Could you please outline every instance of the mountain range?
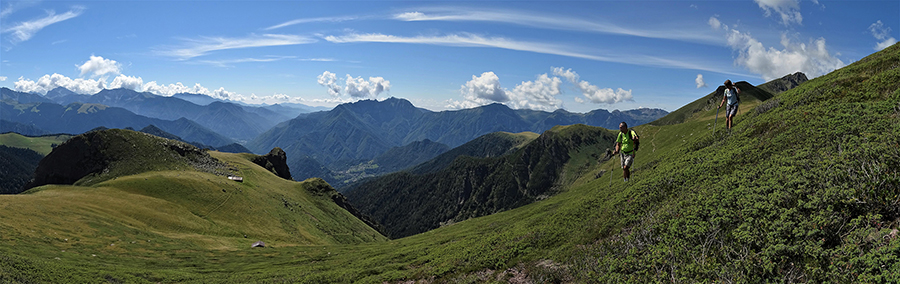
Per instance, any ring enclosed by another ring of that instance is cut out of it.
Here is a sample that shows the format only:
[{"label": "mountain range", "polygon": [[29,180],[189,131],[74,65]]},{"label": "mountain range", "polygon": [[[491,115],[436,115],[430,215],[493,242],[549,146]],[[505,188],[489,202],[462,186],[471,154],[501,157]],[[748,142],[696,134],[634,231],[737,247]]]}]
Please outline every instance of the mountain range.
[{"label": "mountain range", "polygon": [[[615,111],[597,110],[583,114],[559,110],[552,112],[525,110],[514,110],[502,104],[493,104],[464,110],[435,112],[413,106],[408,100],[391,98],[383,101],[367,100],[340,105],[329,111],[305,114],[277,125],[246,144],[247,148],[258,153],[274,147],[282,147],[288,154],[293,176],[299,179],[313,177],[313,173],[301,172],[309,166],[299,165],[314,160],[320,165],[313,168],[327,168],[334,172],[345,172],[354,167],[364,166],[389,149],[427,140],[446,145],[451,148],[459,146],[480,136],[494,132],[543,132],[556,125],[582,124],[616,129],[622,120],[632,125],[640,125],[664,116],[668,112],[658,109],[641,109],[626,111]],[[350,180],[330,180],[339,188]],[[394,165],[393,168],[406,168],[416,164]]]},{"label": "mountain range", "polygon": [[[605,153],[612,130],[584,125],[556,126],[537,137],[537,133],[492,133],[456,147],[369,191],[398,192],[372,201],[406,215],[412,211],[439,222],[437,228],[396,239],[385,238],[351,209],[365,206],[363,199],[350,202],[319,178],[297,182],[284,179],[288,156],[274,148],[265,156],[204,151],[180,142],[122,129],[92,131],[61,144],[39,163],[41,180],[67,172],[69,185],[46,184],[17,195],[0,195],[0,280],[12,283],[489,283],[655,283],[659,282],[748,283],[900,283],[900,79],[900,44],[896,44],[831,73],[810,80],[764,100],[745,98],[730,130],[716,124],[716,109],[696,106],[709,104],[706,95],[654,123],[633,127],[642,140],[629,180],[622,180],[620,162]],[[408,229],[433,224],[421,217],[413,224],[391,223],[398,236]],[[386,207],[379,219],[392,220]],[[80,159],[84,168],[68,166]]]},{"label": "mountain range", "polygon": [[3,90],[4,95],[3,99],[16,102],[20,104],[31,103],[56,103],[62,105],[68,105],[74,103],[96,104],[122,108],[141,116],[166,120],[177,120],[184,118],[195,122],[219,134],[236,141],[245,141],[253,138],[262,132],[281,122],[316,109],[298,104],[287,104],[264,106],[243,105],[213,98],[205,95],[181,93],[170,97],[156,95],[146,92],[139,92],[128,89],[105,89],[93,95],[84,95],[75,93],[63,87],[59,87],[49,91],[43,96],[35,94],[17,92],[7,89]]},{"label": "mountain range", "polygon": [[2,98],[0,105],[0,119],[11,122],[10,126],[22,125],[29,126],[44,132],[77,134],[85,132],[98,127],[141,129],[149,125],[154,125],[187,141],[195,141],[206,145],[221,146],[234,143],[232,140],[202,126],[197,123],[185,118],[181,118],[174,120],[166,120],[138,115],[126,109],[99,104],[74,102],[64,106],[51,102],[47,102],[48,99],[38,95],[13,91],[3,87],[0,91]]}]

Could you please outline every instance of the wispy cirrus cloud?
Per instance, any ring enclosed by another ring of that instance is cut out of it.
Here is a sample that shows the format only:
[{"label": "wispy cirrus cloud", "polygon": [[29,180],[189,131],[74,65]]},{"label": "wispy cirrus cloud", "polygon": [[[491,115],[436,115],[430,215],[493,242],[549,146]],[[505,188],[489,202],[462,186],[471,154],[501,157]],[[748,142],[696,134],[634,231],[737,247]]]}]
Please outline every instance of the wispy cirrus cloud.
[{"label": "wispy cirrus cloud", "polygon": [[441,36],[419,36],[409,37],[371,33],[367,34],[349,33],[341,36],[330,35],[322,37],[327,41],[334,43],[359,43],[364,42],[419,44],[464,47],[478,47],[497,48],[538,53],[586,59],[597,61],[666,68],[704,70],[724,74],[743,76],[747,75],[711,68],[712,64],[698,64],[696,60],[689,61],[636,54],[618,54],[613,52],[592,50],[592,52],[586,52],[584,48],[576,48],[571,45],[549,43],[522,41],[500,37],[486,37],[469,33],[450,34]]},{"label": "wispy cirrus cloud", "polygon": [[83,12],[85,8],[82,6],[75,6],[70,10],[61,14],[57,14],[53,11],[47,11],[48,15],[44,17],[30,21],[14,24],[10,27],[2,29],[2,34],[10,33],[13,36],[8,39],[13,44],[17,44],[28,40],[41,30],[50,25],[74,18],[80,16]]},{"label": "wispy cirrus cloud", "polygon": [[346,21],[356,20],[358,18],[354,16],[345,16],[343,17],[325,17],[311,18],[297,19],[289,21],[276,25],[265,28],[264,30],[271,30],[299,24],[319,22],[330,22],[334,23]]},{"label": "wispy cirrus cloud", "polygon": [[[783,25],[788,26],[792,23],[802,24],[802,16],[800,12],[799,0],[753,0],[758,4],[760,8],[764,10],[764,15],[767,17],[771,16],[773,11],[780,15]],[[817,3],[817,1],[813,1]]]},{"label": "wispy cirrus cloud", "polygon": [[425,13],[417,11],[400,13],[392,16],[394,20],[409,21],[472,21],[505,23],[547,29],[564,30],[630,36],[659,39],[663,39],[712,44],[721,44],[721,39],[715,35],[703,30],[690,29],[689,27],[675,27],[664,30],[655,30],[630,28],[607,22],[595,21],[556,15],[544,15],[506,10],[499,10],[491,11],[487,10],[475,11],[468,9],[440,8],[428,8]]},{"label": "wispy cirrus cloud", "polygon": [[233,64],[246,63],[271,62],[279,61],[289,59],[296,59],[296,56],[269,56],[262,58],[241,58],[237,59],[215,60],[200,60],[196,61],[197,63],[206,64],[219,67],[233,67],[232,63]]},{"label": "wispy cirrus cloud", "polygon": [[296,35],[274,34],[264,34],[262,35],[252,35],[241,38],[217,37],[202,37],[198,39],[185,39],[186,44],[176,47],[162,47],[155,50],[155,54],[163,56],[172,57],[178,60],[186,60],[197,57],[203,56],[215,51],[259,47],[280,46],[306,44],[313,43],[318,41],[314,38]]}]

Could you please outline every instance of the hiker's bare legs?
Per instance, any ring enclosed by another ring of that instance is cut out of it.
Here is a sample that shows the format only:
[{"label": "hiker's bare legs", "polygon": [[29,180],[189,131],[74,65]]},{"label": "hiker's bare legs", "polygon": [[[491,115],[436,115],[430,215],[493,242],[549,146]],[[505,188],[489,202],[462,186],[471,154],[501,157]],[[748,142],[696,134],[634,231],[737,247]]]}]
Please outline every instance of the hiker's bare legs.
[{"label": "hiker's bare legs", "polygon": [[629,179],[630,177],[630,173],[629,168],[631,167],[623,167],[623,178],[625,179]]}]

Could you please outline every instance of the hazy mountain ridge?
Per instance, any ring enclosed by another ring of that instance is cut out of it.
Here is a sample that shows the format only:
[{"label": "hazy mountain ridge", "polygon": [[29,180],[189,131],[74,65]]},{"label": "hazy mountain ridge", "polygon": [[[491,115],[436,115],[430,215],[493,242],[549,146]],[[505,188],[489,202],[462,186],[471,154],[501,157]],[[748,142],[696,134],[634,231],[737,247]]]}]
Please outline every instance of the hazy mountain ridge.
[{"label": "hazy mountain ridge", "polygon": [[280,122],[288,119],[291,117],[282,116],[265,109],[258,109],[263,115],[248,111],[242,106],[236,104],[218,101],[214,101],[206,105],[198,105],[180,98],[159,96],[146,92],[141,93],[128,89],[105,89],[90,97],[87,102],[125,108],[139,115],[169,120],[175,120],[183,117],[196,122],[222,135],[238,140],[249,140]]},{"label": "hazy mountain ridge", "polygon": [[[617,129],[619,122],[625,121],[632,125],[643,124],[666,114],[664,110],[647,109],[609,112],[604,110],[596,110],[586,114],[569,113],[565,111],[547,112],[528,110],[514,110],[502,104],[493,104],[470,109],[435,112],[415,107],[408,100],[391,98],[383,101],[367,100],[339,105],[330,111],[306,114],[278,125],[246,144],[247,148],[258,153],[277,146],[283,148],[290,157],[309,156],[333,171],[345,171],[352,167],[367,163],[380,154],[394,147],[404,146],[417,141],[428,140],[455,147],[486,134],[499,131],[512,132],[542,132],[558,125],[583,124]],[[292,174],[297,178],[312,177],[308,173],[293,170]],[[291,165],[291,169],[299,169],[303,167]]]},{"label": "hazy mountain ridge", "polygon": [[[235,143],[231,140],[186,118],[182,118],[172,121],[138,115],[125,109],[98,104],[84,103],[72,103],[65,106],[50,102],[42,102],[22,103],[12,100],[13,97],[23,98],[41,97],[37,95],[13,91],[7,88],[0,88],[0,92],[5,99],[0,104],[0,119],[11,122],[33,127],[51,133],[62,133],[79,134],[101,126],[111,128],[126,128],[141,129],[152,124],[167,132],[178,136],[188,141],[195,141],[207,145],[220,146]],[[27,99],[24,101],[33,101],[33,99]]]},{"label": "hazy mountain ridge", "polygon": [[176,135],[167,132],[151,124],[151,125],[139,130],[141,132],[164,138],[169,139],[175,140],[187,143],[199,148],[204,149],[216,150],[219,151],[233,153],[250,153],[250,151],[241,145],[237,143],[233,143],[216,147],[208,145],[198,142],[187,141]]},{"label": "hazy mountain ridge", "polygon": [[[617,160],[596,163],[590,152],[577,151],[562,170],[564,179],[574,178],[558,195],[514,209],[453,224],[417,235],[390,241],[372,237],[356,219],[328,218],[342,212],[321,197],[305,203],[306,192],[333,194],[323,182],[295,183],[278,178],[243,158],[251,154],[210,153],[243,169],[247,183],[226,182],[206,173],[152,172],[122,178],[94,187],[44,187],[41,191],[19,196],[0,196],[3,211],[1,241],[12,245],[0,247],[0,268],[12,282],[79,282],[315,283],[498,282],[516,280],[567,283],[631,283],[682,282],[764,283],[785,282],[893,283],[900,281],[900,171],[900,53],[900,45],[894,45],[848,66],[812,80],[754,106],[746,103],[731,132],[712,127],[715,108],[701,111],[682,124],[637,126],[643,140],[631,182],[622,182]],[[247,245],[258,236],[277,240],[272,248],[252,249]],[[356,241],[341,241],[351,233]],[[253,185],[273,181],[264,187]],[[318,210],[316,204],[330,205]]]}]

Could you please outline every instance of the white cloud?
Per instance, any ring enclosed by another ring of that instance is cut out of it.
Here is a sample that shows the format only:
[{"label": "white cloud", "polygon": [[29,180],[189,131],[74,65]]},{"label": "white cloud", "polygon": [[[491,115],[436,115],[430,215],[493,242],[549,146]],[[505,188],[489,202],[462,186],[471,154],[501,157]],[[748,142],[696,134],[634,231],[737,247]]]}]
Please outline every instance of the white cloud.
[{"label": "white cloud", "polygon": [[326,71],[317,77],[317,82],[321,85],[327,87],[327,93],[333,97],[340,97],[342,88],[337,83],[337,79],[336,74]]},{"label": "white cloud", "polygon": [[158,48],[154,53],[164,56],[173,57],[179,60],[185,60],[205,55],[211,52],[215,51],[246,48],[291,45],[306,44],[316,42],[316,40],[308,37],[293,35],[271,34],[265,34],[261,35],[252,35],[247,37],[241,38],[211,37],[203,37],[199,39],[187,40],[187,45],[180,47],[166,47]]},{"label": "white cloud", "polygon": [[734,64],[742,66],[754,73],[759,74],[767,81],[797,72],[802,72],[811,78],[820,76],[845,66],[844,62],[836,57],[841,54],[833,54],[828,51],[825,38],[811,39],[808,44],[794,42],[786,33],[782,34],[780,42],[783,48],[779,50],[773,47],[766,47],[749,33],[743,33],[735,29],[730,29],[727,25],[723,24],[716,17],[710,17],[710,26],[714,29],[724,29],[727,45],[739,54]]},{"label": "white cloud", "polygon": [[545,74],[539,75],[536,80],[522,82],[512,90],[506,90],[500,86],[499,78],[494,72],[486,72],[474,77],[459,89],[464,100],[458,101],[448,99],[446,107],[454,109],[472,108],[493,103],[504,103],[512,108],[519,109],[529,109],[551,111],[562,108],[562,101],[556,97],[561,93],[560,86],[562,82],[559,77],[552,77]]},{"label": "white cloud", "polygon": [[265,28],[264,30],[271,30],[298,24],[318,22],[332,22],[334,23],[346,21],[355,20],[357,17],[348,16],[346,17],[324,17],[314,18],[298,19],[289,21],[276,25]]},{"label": "white cloud", "polygon": [[809,44],[795,43],[783,33],[781,42],[783,49],[779,50],[773,47],[766,48],[763,44],[754,38],[748,33],[742,33],[737,30],[727,30],[727,43],[734,50],[740,53],[735,63],[745,67],[754,73],[760,74],[767,81],[800,71],[813,78],[820,76],[844,66],[844,63],[829,52],[826,45],[826,40],[822,38],[811,40]]},{"label": "white cloud", "polygon": [[6,5],[0,11],[0,18],[4,18],[21,9],[38,4],[40,1],[6,1]]},{"label": "white cloud", "polygon": [[[49,11],[47,16],[42,18],[26,22],[22,22],[14,25],[8,28],[2,29],[2,34],[11,33],[12,37],[8,40],[14,44],[26,41],[33,37],[37,32],[50,25],[76,17],[82,14],[84,7],[80,6],[75,6],[69,11],[62,14],[56,15],[54,11]],[[6,13],[7,9],[2,12]]]},{"label": "white cloud", "polygon": [[142,91],[143,87],[143,82],[142,78],[138,77],[133,77],[119,74],[107,88],[112,89],[122,88],[129,89],[137,91]]},{"label": "white cloud", "polygon": [[[551,67],[552,73],[556,76],[560,76],[567,79],[570,82],[592,103],[598,103],[612,104],[620,102],[633,100],[631,90],[626,90],[619,88],[616,91],[611,88],[601,88],[586,81],[580,80],[580,76],[575,72],[570,69],[566,69],[562,67]],[[579,99],[578,101],[585,102]]]},{"label": "white cloud", "polygon": [[366,42],[389,43],[422,44],[461,47],[480,47],[497,48],[546,54],[608,62],[620,63],[633,65],[682,69],[693,69],[742,76],[747,75],[730,72],[725,70],[715,69],[714,65],[698,63],[694,60],[683,60],[636,54],[617,54],[610,52],[601,52],[605,55],[597,55],[585,53],[579,50],[585,49],[561,44],[520,41],[499,37],[485,37],[468,33],[453,34],[441,36],[423,36],[407,37],[374,33],[364,34],[349,33],[341,36],[335,36],[331,35],[322,37],[327,41],[335,43],[353,43]]},{"label": "white cloud", "polygon": [[[228,91],[223,87],[211,90],[198,83],[188,87],[180,82],[172,84],[160,84],[155,81],[144,83],[142,78],[120,74],[107,86],[105,79],[86,79],[80,78],[74,79],[58,74],[44,76],[35,81],[29,80],[21,76],[15,84],[15,90],[23,92],[45,94],[49,91],[58,87],[64,87],[76,93],[81,94],[93,95],[105,89],[125,88],[141,92],[148,92],[162,96],[171,96],[180,93],[200,94],[223,100],[238,101],[256,104],[260,103],[269,104],[290,102],[295,103],[311,102],[316,103],[343,103],[352,101],[343,99],[327,100],[305,100],[299,97],[293,97],[283,94],[275,94],[268,96],[259,96],[252,94],[249,98],[237,93]],[[376,81],[384,86],[389,85],[387,81],[380,82]]]},{"label": "white cloud", "polygon": [[81,72],[81,76],[84,76],[86,74],[91,74],[91,77],[97,77],[108,74],[120,74],[120,65],[114,60],[109,59],[105,59],[100,56],[94,56],[92,55],[88,61],[77,67]]},{"label": "white cloud", "polygon": [[288,59],[293,59],[298,58],[295,56],[268,56],[264,58],[246,58],[223,60],[198,60],[197,63],[208,64],[213,66],[222,67],[234,67],[230,64],[244,63],[265,62],[273,62]]},{"label": "white cloud", "polygon": [[708,86],[705,82],[702,74],[698,74],[695,80],[697,88],[707,87]]},{"label": "white cloud", "polygon": [[63,75],[55,73],[51,75],[44,75],[36,81],[25,79],[24,77],[20,77],[18,81],[14,83],[16,90],[22,92],[45,94],[49,91],[58,87],[63,87],[79,94],[94,94],[104,89],[105,81],[101,79],[97,80],[77,78],[78,79],[72,79]]},{"label": "white cloud", "polygon": [[754,0],[765,12],[764,16],[770,17],[773,11],[779,14],[784,25],[788,26],[793,22],[798,24],[802,24],[802,16],[800,12],[799,0]]},{"label": "white cloud", "polygon": [[346,76],[346,85],[345,89],[346,93],[353,98],[375,98],[382,92],[390,90],[390,82],[381,77],[370,77],[368,81],[365,80],[361,77],[354,78],[348,74]]},{"label": "white cloud", "polygon": [[383,92],[390,90],[391,86],[390,81],[386,80],[382,77],[369,77],[368,81],[360,77],[354,77],[349,74],[346,74],[345,85],[342,87],[337,78],[336,74],[325,70],[321,75],[317,76],[317,83],[327,88],[327,93],[335,99],[343,100],[340,96],[345,95],[350,96],[350,101],[362,98],[375,98]]},{"label": "white cloud", "polygon": [[718,30],[722,28],[723,28],[722,23],[715,17],[710,17],[708,23],[714,30]]},{"label": "white cloud", "polygon": [[493,102],[506,102],[510,99],[505,89],[500,86],[499,77],[493,72],[485,72],[479,76],[473,75],[471,80],[461,87],[460,91],[465,99],[483,104]]},{"label": "white cloud", "polygon": [[0,76],[0,82],[8,80],[7,79],[7,77],[5,76]]},{"label": "white cloud", "polygon": [[884,49],[897,43],[897,40],[893,37],[890,36],[891,28],[889,27],[885,27],[881,20],[879,20],[871,25],[870,25],[869,29],[874,37],[879,40],[874,49],[879,51]]},{"label": "white cloud", "polygon": [[665,30],[644,30],[625,27],[607,22],[575,18],[568,16],[535,14],[509,10],[490,10],[480,9],[476,11],[471,9],[445,8],[428,8],[425,13],[419,11],[394,14],[393,19],[404,21],[467,21],[494,22],[519,25],[543,29],[550,29],[621,35],[650,38],[665,39],[713,44],[719,43],[714,35],[701,30],[692,30],[688,27],[671,27]]},{"label": "white cloud", "polygon": [[516,86],[513,90],[509,92],[510,98],[509,104],[512,108],[519,109],[528,109],[549,111],[553,111],[562,107],[562,101],[556,97],[561,94],[560,87],[562,81],[557,77],[551,77],[546,74],[541,74],[535,81],[526,81]]}]

